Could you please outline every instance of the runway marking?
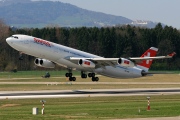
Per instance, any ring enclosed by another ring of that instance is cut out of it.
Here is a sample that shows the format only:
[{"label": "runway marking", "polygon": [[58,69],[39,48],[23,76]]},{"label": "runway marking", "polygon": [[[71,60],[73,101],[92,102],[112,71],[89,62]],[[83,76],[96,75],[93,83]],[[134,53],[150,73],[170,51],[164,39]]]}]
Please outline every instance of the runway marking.
[{"label": "runway marking", "polygon": [[163,92],[163,95],[176,94],[180,94],[180,88],[168,89],[169,88],[164,88],[162,89],[106,89],[88,90],[62,90],[38,91],[11,91],[5,92],[7,91],[2,91],[0,94],[0,99],[21,99],[44,98],[56,98],[73,97],[92,97],[109,96],[127,96],[152,95],[162,95]]},{"label": "runway marking", "polygon": [[75,84],[80,84],[84,85],[93,84],[126,84],[131,85],[135,84],[142,85],[153,85],[153,84],[157,85],[155,84],[159,85],[157,84],[162,85],[171,85],[169,84],[173,85],[177,85],[180,84],[180,82],[162,82],[164,83],[160,82],[0,82],[0,84],[43,84],[41,85],[45,84],[48,85],[46,84],[51,84],[55,85],[58,84],[56,85],[61,84],[72,84],[70,85]]}]

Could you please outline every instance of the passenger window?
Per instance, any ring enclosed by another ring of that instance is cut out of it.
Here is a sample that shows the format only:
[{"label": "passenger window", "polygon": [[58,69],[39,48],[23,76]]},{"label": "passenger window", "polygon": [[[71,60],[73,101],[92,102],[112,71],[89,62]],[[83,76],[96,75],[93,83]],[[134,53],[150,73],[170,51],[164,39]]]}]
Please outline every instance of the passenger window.
[{"label": "passenger window", "polygon": [[10,36],[17,39],[19,38],[16,36]]},{"label": "passenger window", "polygon": [[16,35],[14,38],[18,39],[18,37]]}]

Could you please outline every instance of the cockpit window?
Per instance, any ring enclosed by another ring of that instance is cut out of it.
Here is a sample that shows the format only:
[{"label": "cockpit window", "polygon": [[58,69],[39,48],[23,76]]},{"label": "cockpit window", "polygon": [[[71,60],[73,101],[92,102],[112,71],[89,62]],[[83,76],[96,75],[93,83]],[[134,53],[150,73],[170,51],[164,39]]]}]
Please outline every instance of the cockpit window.
[{"label": "cockpit window", "polygon": [[17,39],[19,38],[16,36],[10,36]]}]

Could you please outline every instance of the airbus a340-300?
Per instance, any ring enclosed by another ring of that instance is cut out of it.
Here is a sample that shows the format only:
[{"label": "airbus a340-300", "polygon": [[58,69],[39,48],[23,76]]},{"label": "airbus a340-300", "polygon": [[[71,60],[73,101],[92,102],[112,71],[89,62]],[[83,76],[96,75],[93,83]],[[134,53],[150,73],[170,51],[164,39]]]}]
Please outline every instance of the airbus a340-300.
[{"label": "airbus a340-300", "polygon": [[146,76],[151,73],[148,72],[148,71],[152,63],[152,60],[156,59],[160,59],[171,58],[176,54],[174,52],[166,56],[156,56],[158,49],[154,47],[150,47],[141,57],[117,58],[106,58],[95,55],[75,49],[58,44],[38,38],[32,36],[24,35],[17,34],[7,38],[6,40],[9,45],[18,51],[24,54],[26,54],[37,57],[34,62],[37,66],[48,68],[54,68],[56,63],[57,64],[66,67],[69,71],[64,75],[69,78],[70,81],[75,81],[77,77],[73,77],[72,70],[76,70],[81,71],[81,77],[84,78],[91,77],[93,82],[94,81],[98,81],[100,79],[95,75],[98,74],[115,78],[135,78],[139,77]]}]

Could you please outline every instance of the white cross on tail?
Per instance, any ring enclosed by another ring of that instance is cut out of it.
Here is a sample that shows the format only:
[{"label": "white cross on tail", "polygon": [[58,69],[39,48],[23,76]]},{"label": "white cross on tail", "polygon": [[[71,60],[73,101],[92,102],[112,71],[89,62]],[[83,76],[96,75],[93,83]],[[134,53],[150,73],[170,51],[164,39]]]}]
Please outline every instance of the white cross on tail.
[{"label": "white cross on tail", "polygon": [[[147,56],[143,56],[146,57],[150,57],[150,51],[149,53],[148,51]],[[149,64],[149,61],[153,61],[151,60],[146,60],[146,64]]]}]

